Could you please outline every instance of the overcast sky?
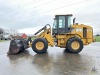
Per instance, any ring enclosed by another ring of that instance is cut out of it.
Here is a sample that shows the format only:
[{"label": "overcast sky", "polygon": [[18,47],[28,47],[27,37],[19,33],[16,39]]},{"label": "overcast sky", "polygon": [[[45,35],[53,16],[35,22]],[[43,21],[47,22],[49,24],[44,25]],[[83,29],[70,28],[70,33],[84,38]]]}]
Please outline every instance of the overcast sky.
[{"label": "overcast sky", "polygon": [[73,14],[76,18],[76,22],[80,23],[81,24],[91,25],[94,29],[94,33],[96,34],[99,33],[100,35],[100,29],[99,31],[100,25],[99,21],[100,19],[100,0],[0,0],[0,27],[12,28],[13,29],[18,29],[18,31],[23,33],[24,32],[28,34],[31,34],[35,32],[40,28],[44,26],[46,24],[51,24],[52,26],[53,22],[54,15],[59,14]]}]

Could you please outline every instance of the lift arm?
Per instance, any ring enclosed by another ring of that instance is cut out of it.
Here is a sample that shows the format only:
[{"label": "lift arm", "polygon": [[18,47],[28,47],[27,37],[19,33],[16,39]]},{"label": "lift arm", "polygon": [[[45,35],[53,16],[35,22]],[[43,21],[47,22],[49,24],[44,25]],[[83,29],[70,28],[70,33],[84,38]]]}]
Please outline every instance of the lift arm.
[{"label": "lift arm", "polygon": [[35,36],[36,34],[36,38],[43,38],[47,40],[49,46],[54,46],[54,42],[53,38],[51,34],[51,26],[48,24],[46,25],[34,34]]}]

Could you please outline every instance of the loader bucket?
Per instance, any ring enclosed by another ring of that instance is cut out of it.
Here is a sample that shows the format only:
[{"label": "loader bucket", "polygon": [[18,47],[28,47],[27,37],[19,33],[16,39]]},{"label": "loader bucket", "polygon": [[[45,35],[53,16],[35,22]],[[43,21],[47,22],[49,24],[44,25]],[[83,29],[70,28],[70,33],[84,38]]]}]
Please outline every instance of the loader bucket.
[{"label": "loader bucket", "polygon": [[11,40],[9,50],[7,53],[9,55],[11,55],[16,54],[25,50],[24,46],[23,41],[19,40]]}]

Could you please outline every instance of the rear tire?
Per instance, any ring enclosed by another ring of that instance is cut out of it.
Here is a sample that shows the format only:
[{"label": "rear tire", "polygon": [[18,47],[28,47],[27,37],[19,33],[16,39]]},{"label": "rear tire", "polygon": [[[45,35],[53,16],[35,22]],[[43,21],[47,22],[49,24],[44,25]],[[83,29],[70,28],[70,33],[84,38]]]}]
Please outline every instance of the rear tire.
[{"label": "rear tire", "polygon": [[48,48],[48,42],[43,38],[39,38],[35,39],[32,43],[32,47],[33,51],[39,54],[46,53]]},{"label": "rear tire", "polygon": [[82,51],[83,47],[83,41],[82,43],[81,39],[77,38],[72,38],[68,40],[67,44],[66,51],[72,53],[78,53]]}]

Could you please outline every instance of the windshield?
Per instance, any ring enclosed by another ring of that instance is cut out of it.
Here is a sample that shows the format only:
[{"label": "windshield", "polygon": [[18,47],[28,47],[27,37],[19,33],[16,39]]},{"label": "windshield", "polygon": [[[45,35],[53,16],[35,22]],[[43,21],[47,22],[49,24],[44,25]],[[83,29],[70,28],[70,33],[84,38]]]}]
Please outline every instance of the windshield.
[{"label": "windshield", "polygon": [[57,29],[57,20],[55,18],[53,25],[53,29]]}]

